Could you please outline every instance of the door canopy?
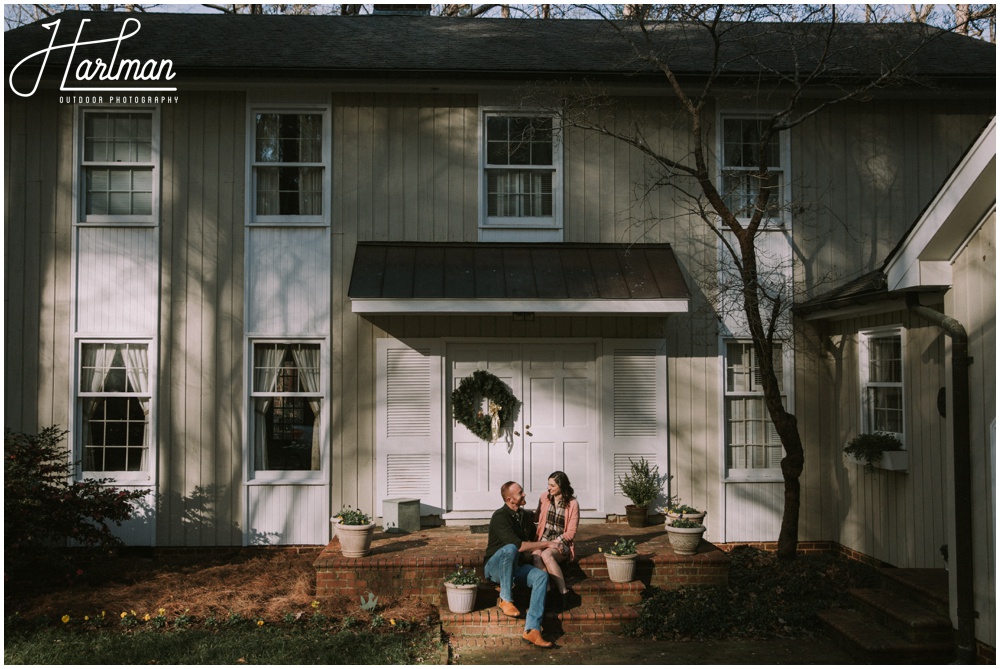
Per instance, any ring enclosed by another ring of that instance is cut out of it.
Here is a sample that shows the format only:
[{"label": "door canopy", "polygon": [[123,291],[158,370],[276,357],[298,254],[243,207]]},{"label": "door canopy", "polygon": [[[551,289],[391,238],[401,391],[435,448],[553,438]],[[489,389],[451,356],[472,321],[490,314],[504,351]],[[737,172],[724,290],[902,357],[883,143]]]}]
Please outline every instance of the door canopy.
[{"label": "door canopy", "polygon": [[417,243],[359,242],[348,292],[353,312],[367,314],[485,314],[529,312],[554,315],[601,314],[651,315],[687,312],[690,294],[670,244],[601,244]]}]

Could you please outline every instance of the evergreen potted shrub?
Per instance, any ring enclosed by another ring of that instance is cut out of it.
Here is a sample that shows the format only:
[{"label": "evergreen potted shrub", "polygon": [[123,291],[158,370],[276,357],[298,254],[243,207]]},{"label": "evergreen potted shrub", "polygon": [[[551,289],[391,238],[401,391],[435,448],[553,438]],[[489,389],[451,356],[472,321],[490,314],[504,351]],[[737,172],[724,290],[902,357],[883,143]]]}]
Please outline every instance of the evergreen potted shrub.
[{"label": "evergreen potted shrub", "polygon": [[645,527],[647,523],[648,508],[662,493],[662,484],[657,465],[652,465],[641,456],[637,462],[630,459],[631,471],[623,477],[618,476],[618,483],[623,495],[633,503],[626,506],[626,516],[630,527]]},{"label": "evergreen potted shrub", "polygon": [[637,558],[636,542],[631,539],[620,538],[607,550],[599,549],[605,556],[609,577],[612,582],[625,583],[634,580]]},{"label": "evergreen potted shrub", "polygon": [[456,570],[447,575],[444,582],[449,610],[455,613],[468,613],[474,610],[480,579],[474,569],[468,569],[456,564]]},{"label": "evergreen potted shrub", "polygon": [[341,550],[344,557],[366,557],[369,553],[375,525],[370,516],[358,509],[354,509],[346,505],[333,519],[335,521],[334,530],[341,545]]},{"label": "evergreen potted shrub", "polygon": [[872,433],[862,433],[853,438],[844,448],[844,452],[850,460],[858,464],[862,464],[866,473],[872,474],[876,467],[893,470],[903,470],[907,469],[908,464],[902,444],[894,434],[885,432],[876,432]]},{"label": "evergreen potted shrub", "polygon": [[706,529],[704,525],[697,521],[686,518],[677,518],[666,523],[666,529],[671,546],[677,555],[693,555],[697,553],[702,537]]}]

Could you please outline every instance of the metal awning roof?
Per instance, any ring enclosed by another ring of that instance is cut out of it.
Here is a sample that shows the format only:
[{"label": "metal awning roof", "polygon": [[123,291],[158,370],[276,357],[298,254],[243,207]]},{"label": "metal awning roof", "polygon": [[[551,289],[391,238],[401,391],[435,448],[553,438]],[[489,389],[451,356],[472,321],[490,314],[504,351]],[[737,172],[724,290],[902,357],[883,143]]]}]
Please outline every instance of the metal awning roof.
[{"label": "metal awning roof", "polygon": [[356,251],[348,295],[355,313],[377,314],[410,313],[441,314],[479,314],[525,312],[555,314],[617,314],[648,315],[687,312],[690,294],[670,244],[464,243],[360,242]]}]

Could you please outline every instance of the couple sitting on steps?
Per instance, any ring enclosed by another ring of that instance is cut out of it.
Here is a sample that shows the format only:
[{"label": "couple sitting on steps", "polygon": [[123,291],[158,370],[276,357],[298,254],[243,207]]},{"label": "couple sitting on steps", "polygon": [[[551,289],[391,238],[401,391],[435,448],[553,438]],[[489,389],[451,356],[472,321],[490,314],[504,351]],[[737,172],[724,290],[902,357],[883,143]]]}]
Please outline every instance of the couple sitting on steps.
[{"label": "couple sitting on steps", "polygon": [[549,476],[547,492],[542,494],[534,514],[524,512],[525,496],[521,485],[513,481],[505,483],[500,489],[505,505],[493,513],[490,523],[484,570],[486,578],[500,585],[500,609],[506,616],[517,617],[521,614],[513,602],[512,589],[514,584],[527,585],[531,591],[523,640],[548,649],[554,645],[541,636],[541,625],[544,614],[547,589],[551,578],[558,597],[556,607],[561,610],[569,607],[572,594],[567,586],[559,563],[575,559],[574,539],[579,521],[579,506],[566,473],[558,471]]}]

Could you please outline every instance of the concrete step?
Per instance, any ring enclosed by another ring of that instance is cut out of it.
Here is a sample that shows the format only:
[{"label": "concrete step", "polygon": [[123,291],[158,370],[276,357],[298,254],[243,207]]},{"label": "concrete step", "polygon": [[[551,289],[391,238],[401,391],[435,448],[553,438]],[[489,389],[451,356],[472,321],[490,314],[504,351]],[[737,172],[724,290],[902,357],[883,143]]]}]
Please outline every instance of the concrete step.
[{"label": "concrete step", "polygon": [[904,639],[859,612],[848,609],[833,609],[820,612],[819,617],[833,633],[836,639],[843,647],[865,663],[886,664],[941,664],[951,662],[955,656],[952,643],[911,642]]},{"label": "concrete step", "polygon": [[949,596],[948,573],[945,569],[925,568],[883,568],[878,570],[882,581],[882,587],[890,591],[918,602],[930,610],[945,617],[949,617]]},{"label": "concrete step", "polygon": [[939,615],[916,600],[898,594],[892,590],[881,588],[879,589],[852,589],[847,592],[857,604],[860,612],[903,639],[912,643],[936,643],[951,644],[953,640],[953,633],[950,619],[946,616]]}]

